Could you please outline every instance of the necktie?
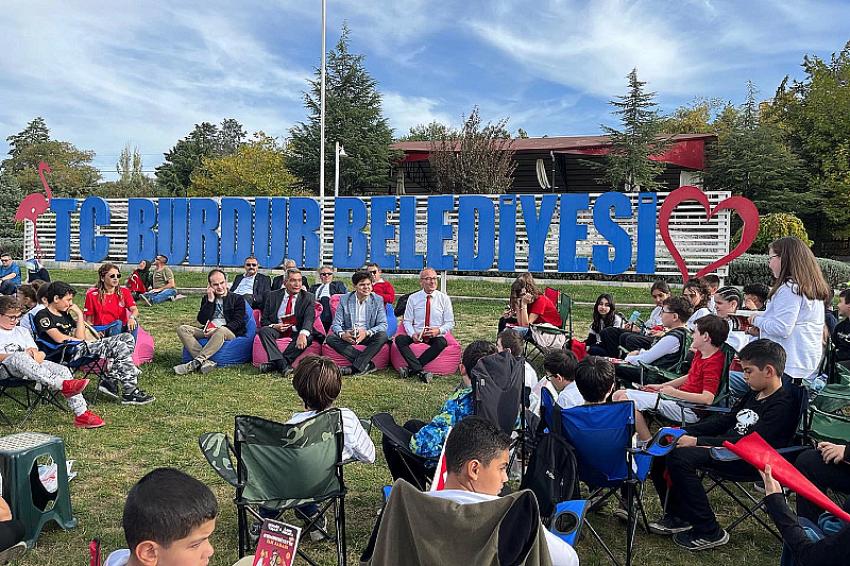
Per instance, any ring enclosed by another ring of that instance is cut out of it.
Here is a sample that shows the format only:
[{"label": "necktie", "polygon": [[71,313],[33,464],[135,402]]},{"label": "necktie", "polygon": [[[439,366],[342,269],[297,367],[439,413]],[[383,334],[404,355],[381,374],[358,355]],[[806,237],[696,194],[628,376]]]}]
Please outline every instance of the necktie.
[{"label": "necktie", "polygon": [[424,325],[426,328],[430,326],[431,308],[431,301],[432,297],[429,293],[426,297],[425,314]]},{"label": "necktie", "polygon": [[285,310],[285,316],[291,315],[293,313],[294,301],[294,295],[289,294],[288,297],[288,301]]}]

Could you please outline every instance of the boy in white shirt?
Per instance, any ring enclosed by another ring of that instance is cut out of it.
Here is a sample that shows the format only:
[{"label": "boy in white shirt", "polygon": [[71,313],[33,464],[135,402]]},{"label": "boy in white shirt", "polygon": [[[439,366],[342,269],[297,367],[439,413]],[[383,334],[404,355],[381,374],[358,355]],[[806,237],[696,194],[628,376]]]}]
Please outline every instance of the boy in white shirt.
[{"label": "boy in white shirt", "polygon": [[558,394],[556,402],[561,408],[566,409],[584,404],[584,399],[579,391],[575,381],[576,369],[579,361],[571,351],[560,349],[552,349],[547,352],[544,358],[544,367],[547,378]]}]

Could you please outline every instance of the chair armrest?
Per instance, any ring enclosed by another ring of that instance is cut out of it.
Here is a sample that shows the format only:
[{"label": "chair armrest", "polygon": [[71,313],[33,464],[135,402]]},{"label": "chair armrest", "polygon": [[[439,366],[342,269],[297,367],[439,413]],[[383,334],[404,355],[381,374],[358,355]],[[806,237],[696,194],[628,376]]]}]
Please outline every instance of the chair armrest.
[{"label": "chair armrest", "polygon": [[670,371],[662,369],[657,367],[643,362],[639,362],[639,365],[643,371],[650,372],[660,376],[666,380],[671,381],[682,376],[675,372]]},{"label": "chair armrest", "polygon": [[645,448],[642,449],[637,452],[655,457],[659,457],[664,456],[670,452],[676,445],[680,437],[685,434],[685,430],[681,428],[663,427],[655,434]]},{"label": "chair armrest", "polygon": [[579,537],[585,514],[590,502],[586,500],[572,500],[557,503],[552,518],[551,525],[549,530],[559,538],[568,544],[574,546]]},{"label": "chair armrest", "polygon": [[529,327],[532,327],[544,334],[569,334],[569,331],[563,329],[548,325],[538,324],[530,324]]},{"label": "chair armrest", "polygon": [[226,434],[220,432],[204,433],[199,438],[199,444],[201,451],[211,466],[221,478],[234,487],[239,487],[238,479],[235,468],[231,459],[232,446]]},{"label": "chair armrest", "polygon": [[[729,449],[721,447],[712,447],[710,450],[711,459],[718,461],[725,462],[737,461],[741,459]],[[784,457],[787,455],[792,455],[808,448],[807,446],[794,446],[778,449],[775,451]]]}]

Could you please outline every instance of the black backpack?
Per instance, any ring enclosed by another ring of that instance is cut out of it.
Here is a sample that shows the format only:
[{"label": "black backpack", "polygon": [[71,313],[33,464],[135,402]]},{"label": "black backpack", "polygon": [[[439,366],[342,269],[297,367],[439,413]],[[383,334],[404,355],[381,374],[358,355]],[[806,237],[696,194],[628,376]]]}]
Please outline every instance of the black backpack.
[{"label": "black backpack", "polygon": [[552,416],[552,429],[546,434],[542,434],[546,424],[542,420],[538,428],[538,440],[521,485],[521,489],[529,489],[536,495],[542,520],[547,524],[554,512],[556,503],[572,499],[578,489],[577,478],[577,463],[573,446],[561,435],[561,425],[560,406],[554,404]]}]

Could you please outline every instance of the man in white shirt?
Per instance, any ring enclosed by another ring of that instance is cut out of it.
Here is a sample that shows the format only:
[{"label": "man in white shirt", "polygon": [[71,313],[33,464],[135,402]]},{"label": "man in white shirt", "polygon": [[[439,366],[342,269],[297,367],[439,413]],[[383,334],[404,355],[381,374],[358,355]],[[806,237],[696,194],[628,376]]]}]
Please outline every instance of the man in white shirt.
[{"label": "man in white shirt", "polygon": [[[493,500],[498,498],[504,484],[508,479],[509,450],[511,439],[490,422],[480,417],[469,416],[456,425],[446,441],[445,452],[447,475],[444,489],[440,491],[428,491],[428,495],[450,500],[462,504],[473,504]],[[579,562],[577,554],[572,547],[552,533],[544,530],[551,561],[554,566],[578,566]]]},{"label": "man in white shirt", "polygon": [[333,316],[331,310],[330,297],[334,295],[344,294],[349,292],[344,283],[334,280],[334,271],[333,267],[325,266],[321,266],[318,271],[319,282],[309,287],[309,292],[315,296],[315,300],[322,304],[323,308],[321,315],[321,321],[326,332],[329,330],[333,320]]},{"label": "man in white shirt", "polygon": [[[424,371],[424,366],[435,359],[447,346],[445,335],[451,331],[455,324],[451,300],[447,295],[437,290],[437,272],[431,268],[424,268],[420,274],[420,284],[422,289],[410,295],[405,310],[403,321],[405,334],[399,334],[395,339],[395,344],[407,363],[407,367],[399,369],[402,377],[417,376],[425,383],[430,383],[433,377],[431,372]],[[430,346],[417,358],[409,346],[414,343],[425,343]]]}]

